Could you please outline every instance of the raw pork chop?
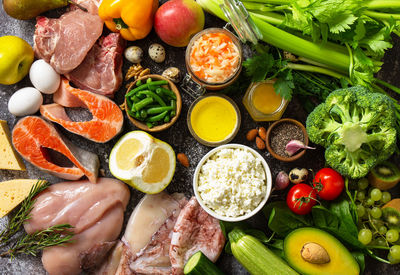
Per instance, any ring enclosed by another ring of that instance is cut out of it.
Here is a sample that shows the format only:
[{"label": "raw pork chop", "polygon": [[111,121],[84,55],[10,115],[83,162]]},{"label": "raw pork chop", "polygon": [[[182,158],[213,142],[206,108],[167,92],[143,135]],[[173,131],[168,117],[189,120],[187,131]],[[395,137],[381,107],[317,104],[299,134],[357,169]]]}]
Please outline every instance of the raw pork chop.
[{"label": "raw pork chop", "polygon": [[183,269],[185,264],[190,257],[199,250],[203,252],[211,261],[215,262],[221,253],[225,242],[225,238],[220,227],[218,220],[211,216],[202,209],[195,197],[192,197],[182,210],[173,229],[169,254],[173,271],[173,274],[183,274]]},{"label": "raw pork chop", "polygon": [[76,68],[65,76],[69,79],[79,88],[107,96],[113,96],[114,92],[118,90],[122,82],[122,69],[123,51],[125,46],[125,42],[119,33],[110,33],[109,35],[100,38],[86,56],[83,62]]},{"label": "raw pork chop", "polygon": [[90,269],[102,262],[104,258],[115,242],[122,228],[124,214],[130,195],[128,187],[123,183],[117,180],[108,178],[99,178],[97,184],[92,184],[88,181],[66,182],[52,185],[37,196],[30,218],[24,225],[25,229],[28,234],[59,224],[68,223],[73,226],[74,238],[75,242],[62,246],[55,246],[45,249],[42,256],[42,260],[45,270],[52,275],[71,275],[78,274],[84,269]]},{"label": "raw pork chop", "polygon": [[83,11],[79,9],[75,9],[62,15],[60,18],[52,19],[41,16],[37,18],[37,22],[34,37],[34,50],[37,57],[43,59],[51,65],[58,73],[63,74],[68,73],[80,65],[90,50],[102,33],[103,23],[98,15]]}]

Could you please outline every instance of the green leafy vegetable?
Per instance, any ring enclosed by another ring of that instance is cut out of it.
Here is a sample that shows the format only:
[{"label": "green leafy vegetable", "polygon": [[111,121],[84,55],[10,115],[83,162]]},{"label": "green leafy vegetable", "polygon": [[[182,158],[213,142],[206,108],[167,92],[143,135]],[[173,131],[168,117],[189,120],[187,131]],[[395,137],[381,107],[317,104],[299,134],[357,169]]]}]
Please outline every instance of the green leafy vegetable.
[{"label": "green leafy vegetable", "polygon": [[353,178],[361,178],[365,176],[371,168],[381,161],[385,160],[391,156],[394,152],[396,147],[396,118],[394,106],[390,98],[383,94],[370,92],[365,88],[361,86],[336,90],[329,95],[324,103],[318,105],[308,117],[306,123],[307,132],[311,141],[322,146],[326,147],[325,158],[329,165],[343,175]]},{"label": "green leafy vegetable", "polygon": [[[319,71],[324,70],[332,76],[339,74],[348,77],[352,84],[368,85],[377,82],[373,75],[380,70],[381,64],[380,60],[386,50],[392,47],[391,37],[392,33],[400,35],[400,1],[376,0],[366,1],[360,0],[242,0],[243,4],[247,9],[251,18],[261,32],[264,42],[301,57],[303,61],[317,67]],[[214,14],[222,19],[227,20],[219,5],[224,5],[224,0],[197,0],[203,9]],[[281,91],[288,91],[290,87],[290,82],[283,82],[281,86]],[[254,66],[254,72],[260,78],[265,71],[258,71]],[[271,66],[270,60],[266,65]]]},{"label": "green leafy vegetable", "polygon": [[286,236],[287,234],[295,229],[302,227],[310,226],[312,225],[308,217],[303,215],[297,215],[292,212],[287,206],[285,202],[280,201],[278,202],[273,202],[267,205],[263,210],[264,214],[268,219],[268,227],[279,236],[282,237]]}]

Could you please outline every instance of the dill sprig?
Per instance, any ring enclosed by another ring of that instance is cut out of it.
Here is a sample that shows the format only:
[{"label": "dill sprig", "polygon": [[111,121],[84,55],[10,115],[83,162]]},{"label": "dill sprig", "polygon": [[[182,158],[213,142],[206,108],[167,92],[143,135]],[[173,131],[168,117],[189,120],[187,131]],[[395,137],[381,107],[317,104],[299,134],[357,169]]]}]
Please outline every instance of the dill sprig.
[{"label": "dill sprig", "polygon": [[[13,258],[18,254],[28,254],[36,256],[39,251],[47,247],[59,245],[62,245],[73,242],[72,238],[75,234],[70,230],[72,226],[68,224],[61,224],[59,225],[55,225],[43,230],[37,231],[31,234],[23,233],[11,246],[7,251],[0,253],[0,257],[8,256]],[[11,242],[13,236],[18,233],[25,222],[31,218],[31,212],[36,201],[35,196],[45,190],[50,184],[46,181],[39,180],[31,189],[26,199],[22,202],[18,211],[11,219],[8,223],[5,229],[0,232],[0,247]]]},{"label": "dill sprig", "polygon": [[72,231],[66,230],[72,228],[72,226],[68,224],[59,224],[40,231],[38,231],[32,234],[26,234],[22,237],[6,251],[0,254],[0,257],[8,256],[14,258],[18,254],[29,254],[33,256],[36,256],[38,252],[50,246],[63,245],[74,241],[70,239],[75,235]]},{"label": "dill sprig", "polygon": [[24,199],[18,211],[8,223],[5,229],[0,232],[0,245],[4,245],[10,242],[11,238],[20,230],[26,220],[30,219],[30,213],[33,208],[35,201],[34,197],[45,189],[49,186],[49,182],[40,180],[34,184],[32,187],[26,199]]}]

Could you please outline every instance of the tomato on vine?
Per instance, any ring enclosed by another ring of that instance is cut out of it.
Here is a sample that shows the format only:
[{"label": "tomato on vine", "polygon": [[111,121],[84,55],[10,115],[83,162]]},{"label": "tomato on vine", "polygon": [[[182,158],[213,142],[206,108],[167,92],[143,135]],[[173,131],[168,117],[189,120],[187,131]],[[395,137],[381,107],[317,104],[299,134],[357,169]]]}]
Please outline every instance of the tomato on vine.
[{"label": "tomato on vine", "polygon": [[295,213],[300,215],[304,215],[310,213],[312,208],[317,202],[317,192],[310,186],[306,184],[301,183],[293,186],[289,191],[286,200],[287,204],[291,211]]},{"label": "tomato on vine", "polygon": [[343,177],[338,172],[333,169],[329,168],[323,168],[317,172],[314,178],[313,182],[313,186],[316,190],[320,198],[326,200],[333,200],[337,198],[342,192],[345,186]]}]

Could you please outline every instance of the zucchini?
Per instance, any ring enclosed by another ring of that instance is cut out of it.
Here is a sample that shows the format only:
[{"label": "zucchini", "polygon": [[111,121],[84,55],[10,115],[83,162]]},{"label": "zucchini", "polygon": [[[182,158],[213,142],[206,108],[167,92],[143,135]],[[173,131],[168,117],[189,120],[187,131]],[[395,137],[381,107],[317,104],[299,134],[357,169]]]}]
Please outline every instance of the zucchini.
[{"label": "zucchini", "polygon": [[184,268],[184,274],[195,275],[224,275],[224,273],[212,262],[200,251],[198,251],[190,257],[186,264]]},{"label": "zucchini", "polygon": [[291,268],[288,264],[265,246],[257,239],[250,235],[245,234],[240,228],[234,228],[228,235],[231,245],[232,254],[247,270],[251,275],[294,275],[298,273]]}]

